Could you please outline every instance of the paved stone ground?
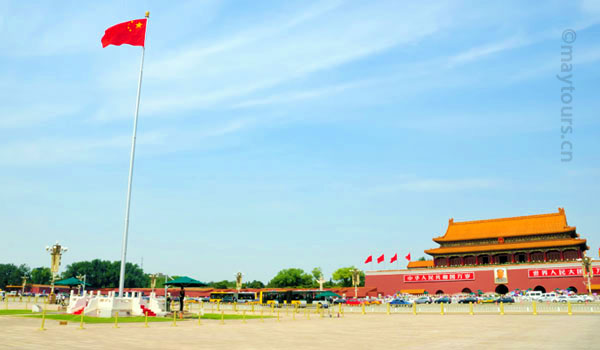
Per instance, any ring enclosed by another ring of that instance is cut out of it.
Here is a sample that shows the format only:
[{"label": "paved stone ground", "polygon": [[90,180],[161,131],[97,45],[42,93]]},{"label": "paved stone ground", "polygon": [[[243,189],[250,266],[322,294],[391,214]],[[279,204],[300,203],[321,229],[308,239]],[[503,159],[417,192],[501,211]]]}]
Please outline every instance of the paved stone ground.
[{"label": "paved stone ground", "polygon": [[245,324],[240,320],[226,320],[223,326],[219,321],[203,320],[200,327],[196,321],[179,322],[176,328],[169,323],[151,323],[148,329],[142,324],[121,324],[117,330],[110,324],[88,324],[84,330],[79,330],[76,322],[61,327],[56,320],[46,320],[46,331],[39,331],[40,319],[0,316],[0,349],[80,348],[93,349],[190,349],[197,348],[220,349],[326,349],[330,348],[365,349],[572,349],[596,349],[600,347],[600,315],[537,315],[472,315],[347,315],[343,318],[321,318],[313,316],[308,321],[299,315],[295,321],[289,316],[279,322],[275,319],[249,320]]}]

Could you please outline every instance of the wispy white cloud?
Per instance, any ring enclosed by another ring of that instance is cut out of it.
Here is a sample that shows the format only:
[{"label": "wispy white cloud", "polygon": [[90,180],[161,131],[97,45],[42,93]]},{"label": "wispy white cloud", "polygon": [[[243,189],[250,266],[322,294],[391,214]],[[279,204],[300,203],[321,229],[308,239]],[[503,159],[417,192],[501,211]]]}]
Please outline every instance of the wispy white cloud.
[{"label": "wispy white cloud", "polygon": [[[144,103],[141,108],[146,115],[172,114],[176,111],[226,107],[248,103],[250,99],[260,104],[268,100],[259,101],[263,97],[251,97],[255,93],[321,72],[383,52],[399,45],[416,43],[447,25],[448,4],[438,5],[426,9],[418,6],[407,5],[401,6],[393,2],[360,7],[343,7],[336,1],[313,7],[297,15],[285,16],[272,22],[269,18],[257,18],[257,29],[241,29],[213,42],[204,42],[182,47],[177,53],[151,57],[150,52],[145,71]],[[125,86],[122,74],[114,74],[103,79],[102,86]],[[104,113],[113,116],[127,113]]]},{"label": "wispy white cloud", "polygon": [[19,128],[35,126],[40,126],[47,122],[57,118],[72,115],[80,110],[79,105],[51,104],[38,103],[33,105],[23,107],[18,109],[14,108],[0,107],[0,128]]}]

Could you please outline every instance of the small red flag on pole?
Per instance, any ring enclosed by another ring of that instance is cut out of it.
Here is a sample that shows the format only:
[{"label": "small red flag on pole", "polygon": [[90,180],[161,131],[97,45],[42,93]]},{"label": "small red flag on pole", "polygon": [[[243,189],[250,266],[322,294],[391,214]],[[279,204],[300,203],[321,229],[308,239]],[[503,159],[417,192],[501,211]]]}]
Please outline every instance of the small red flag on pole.
[{"label": "small red flag on pole", "polygon": [[409,254],[404,257],[409,261],[411,261],[411,255],[412,254],[408,253]]},{"label": "small red flag on pole", "polygon": [[397,252],[391,259],[390,263],[392,263],[396,261],[397,261],[398,255],[397,257]]},{"label": "small red flag on pole", "polygon": [[381,256],[377,258],[377,262],[378,264],[384,261],[384,254],[381,255]]},{"label": "small red flag on pole", "polygon": [[365,264],[369,263],[373,261],[372,255],[370,256],[365,260]]}]

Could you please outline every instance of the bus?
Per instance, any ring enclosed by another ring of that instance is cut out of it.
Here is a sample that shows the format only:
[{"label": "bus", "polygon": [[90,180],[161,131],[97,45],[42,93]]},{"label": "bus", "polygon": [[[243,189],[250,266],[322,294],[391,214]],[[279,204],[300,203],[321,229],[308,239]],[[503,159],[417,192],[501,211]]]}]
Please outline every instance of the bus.
[{"label": "bus", "polygon": [[317,298],[316,296],[323,292],[319,290],[268,290],[260,292],[259,301],[262,304],[275,304],[276,306],[280,306],[284,304],[298,305],[300,307],[305,307],[308,305],[315,305],[319,304],[323,307],[328,307],[329,303],[325,298]]},{"label": "bus", "polygon": [[222,291],[224,292],[213,292],[210,294],[209,301],[212,302],[229,302],[246,303],[257,302],[258,300],[256,292],[228,292]]}]

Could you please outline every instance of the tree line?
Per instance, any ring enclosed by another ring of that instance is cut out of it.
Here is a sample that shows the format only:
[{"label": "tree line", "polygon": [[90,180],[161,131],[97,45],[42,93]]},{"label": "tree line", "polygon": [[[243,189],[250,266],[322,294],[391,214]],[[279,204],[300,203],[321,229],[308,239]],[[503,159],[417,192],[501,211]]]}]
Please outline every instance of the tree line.
[{"label": "tree line", "polygon": [[[120,261],[95,260],[75,262],[67,266],[59,279],[86,275],[86,282],[93,288],[114,288],[118,287],[120,268]],[[281,270],[266,284],[258,280],[249,281],[242,284],[242,288],[314,288],[319,286],[318,280],[322,274],[321,268],[317,267],[310,272],[306,272],[299,268],[289,268]],[[0,288],[4,289],[7,285],[21,285],[23,276],[27,276],[27,284],[51,284],[51,278],[50,267],[39,267],[31,269],[26,265],[0,264]],[[150,274],[145,273],[137,264],[126,263],[125,288],[149,288],[151,283]],[[340,268],[333,272],[331,278],[324,282],[323,286],[327,288],[336,287],[352,287],[352,272],[354,266]],[[206,282],[204,286],[219,289],[232,289],[236,287],[235,280],[223,280]],[[156,279],[156,288],[164,288],[165,275],[159,274]],[[360,286],[364,286],[364,272],[360,270],[361,282]],[[170,276],[169,280],[179,276]]]}]

